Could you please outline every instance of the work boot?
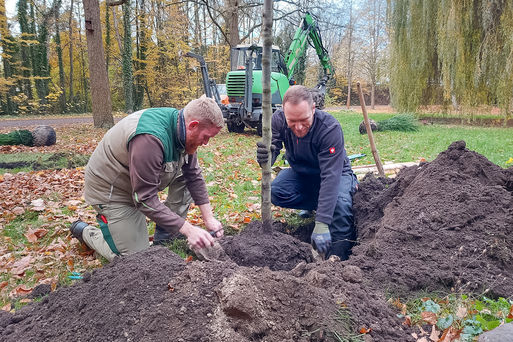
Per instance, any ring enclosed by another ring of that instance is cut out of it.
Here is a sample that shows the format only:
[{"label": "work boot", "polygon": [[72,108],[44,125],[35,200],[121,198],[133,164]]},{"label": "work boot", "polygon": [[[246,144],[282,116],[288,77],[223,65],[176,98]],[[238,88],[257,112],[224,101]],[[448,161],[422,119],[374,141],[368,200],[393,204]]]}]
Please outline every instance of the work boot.
[{"label": "work boot", "polygon": [[83,232],[84,228],[88,226],[88,224],[80,220],[76,220],[78,221],[73,222],[70,227],[70,233],[71,233],[73,237],[77,238],[81,243],[85,243],[83,239]]},{"label": "work boot", "polygon": [[306,219],[312,217],[314,213],[314,211],[310,210],[301,210],[298,214],[301,218]]}]

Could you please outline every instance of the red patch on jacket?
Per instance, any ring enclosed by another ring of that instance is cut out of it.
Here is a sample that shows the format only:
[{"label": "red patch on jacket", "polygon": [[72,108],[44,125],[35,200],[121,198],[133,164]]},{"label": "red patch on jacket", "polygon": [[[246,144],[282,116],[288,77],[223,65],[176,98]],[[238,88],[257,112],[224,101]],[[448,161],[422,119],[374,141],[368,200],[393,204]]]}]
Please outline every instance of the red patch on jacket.
[{"label": "red patch on jacket", "polygon": [[335,152],[335,148],[333,147],[332,146],[329,150],[330,154],[334,154]]}]

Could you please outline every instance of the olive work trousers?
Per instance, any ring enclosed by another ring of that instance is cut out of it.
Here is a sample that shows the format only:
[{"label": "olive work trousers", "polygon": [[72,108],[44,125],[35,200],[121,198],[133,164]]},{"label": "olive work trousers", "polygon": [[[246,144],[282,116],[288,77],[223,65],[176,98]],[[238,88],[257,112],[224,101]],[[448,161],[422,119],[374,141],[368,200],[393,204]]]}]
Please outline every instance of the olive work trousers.
[{"label": "olive work trousers", "polygon": [[[93,205],[98,214],[104,216],[107,223],[98,218],[100,229],[94,226],[90,225],[84,228],[83,237],[86,245],[110,261],[117,255],[128,255],[145,249],[149,247],[149,237],[147,225],[146,216],[132,204],[112,203]],[[182,217],[186,218],[192,198],[186,187],[183,176],[179,176],[168,188],[168,196],[164,203],[172,211]]]}]

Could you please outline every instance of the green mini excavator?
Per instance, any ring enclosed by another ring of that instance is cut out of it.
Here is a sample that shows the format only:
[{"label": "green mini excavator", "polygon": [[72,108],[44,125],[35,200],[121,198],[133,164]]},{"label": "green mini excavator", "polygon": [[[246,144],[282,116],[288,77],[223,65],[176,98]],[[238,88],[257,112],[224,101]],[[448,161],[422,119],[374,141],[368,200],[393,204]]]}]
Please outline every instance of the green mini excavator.
[{"label": "green mini excavator", "polygon": [[[229,104],[221,106],[229,131],[241,133],[245,127],[256,128],[259,135],[261,135],[262,125],[262,46],[250,45],[240,45],[231,49],[231,71],[227,74],[226,85]],[[309,13],[306,13],[296,31],[285,58],[278,48],[273,46],[272,50],[271,73],[271,83],[272,105],[273,112],[282,106],[283,95],[290,86],[296,84],[292,78],[299,59],[305,52],[309,45],[314,47],[321,63],[324,73],[316,87],[312,89],[317,108],[323,108],[327,82],[333,73],[333,69],[327,51],[323,45],[318,25]]]}]

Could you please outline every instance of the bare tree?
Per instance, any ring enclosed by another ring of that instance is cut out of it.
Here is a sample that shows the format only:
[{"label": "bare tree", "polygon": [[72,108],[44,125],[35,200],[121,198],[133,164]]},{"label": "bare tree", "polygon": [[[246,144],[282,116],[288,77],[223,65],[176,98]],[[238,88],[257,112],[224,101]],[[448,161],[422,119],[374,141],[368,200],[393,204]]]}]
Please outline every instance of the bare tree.
[{"label": "bare tree", "polygon": [[352,52],[353,33],[354,27],[353,7],[352,0],[350,0],[349,5],[349,23],[347,29],[348,30],[347,37],[347,59],[346,74],[348,86],[347,87],[347,95],[346,108],[349,109],[351,104],[351,87],[353,72],[354,59],[354,55]]},{"label": "bare tree", "polygon": [[[266,146],[271,147],[271,119],[272,115],[271,100],[271,85],[270,83],[271,73],[272,35],[272,17],[273,15],[272,0],[264,0],[263,21],[263,45],[262,68],[262,98],[263,104],[262,108],[263,112],[262,119],[262,140]],[[261,207],[262,215],[263,230],[268,232],[272,231],[271,201],[271,158],[270,154],[271,150],[269,148],[268,155],[268,160],[266,164],[262,166],[262,203]]]},{"label": "bare tree", "polygon": [[367,0],[366,6],[363,7],[363,12],[360,17],[365,21],[363,25],[363,38],[362,49],[364,53],[362,57],[362,64],[363,72],[368,79],[371,87],[371,108],[375,109],[375,94],[379,70],[379,63],[385,49],[387,40],[385,26],[386,4],[385,0]]},{"label": "bare tree", "polygon": [[98,0],[83,0],[86,33],[88,49],[88,54],[90,78],[90,83],[92,106],[94,126],[96,127],[109,128],[113,126],[114,122],[112,114],[112,108],[109,82],[106,68],[100,18],[100,13]]}]

